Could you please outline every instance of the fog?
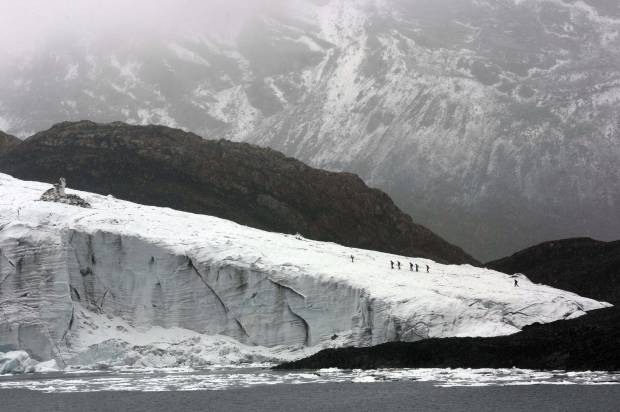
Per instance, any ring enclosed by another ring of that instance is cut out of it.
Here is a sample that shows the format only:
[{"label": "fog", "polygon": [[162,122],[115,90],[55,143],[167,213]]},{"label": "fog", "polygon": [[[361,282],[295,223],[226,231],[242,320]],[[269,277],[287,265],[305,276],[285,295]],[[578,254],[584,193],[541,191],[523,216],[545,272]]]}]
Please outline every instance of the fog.
[{"label": "fog", "polygon": [[[189,130],[209,138],[243,141],[270,147],[320,168],[354,172],[391,195],[401,207],[422,224],[482,259],[496,258],[544,240],[587,235],[604,239],[618,238],[620,220],[615,219],[620,202],[618,105],[620,93],[620,10],[617,0],[493,0],[0,0],[0,130],[24,138],[60,122],[88,119],[99,122],[121,121],[138,124],[160,124]],[[246,26],[246,20],[263,12],[269,17]],[[204,41],[204,35],[227,43]]]},{"label": "fog", "polygon": [[0,0],[0,15],[2,19],[0,26],[0,51],[10,55],[26,55],[38,47],[44,46],[46,42],[59,36],[70,37],[76,41],[93,40],[108,36],[159,38],[173,36],[186,32],[223,36],[233,36],[242,23],[250,16],[267,9],[272,12],[288,7],[294,2],[282,0],[87,0]]}]

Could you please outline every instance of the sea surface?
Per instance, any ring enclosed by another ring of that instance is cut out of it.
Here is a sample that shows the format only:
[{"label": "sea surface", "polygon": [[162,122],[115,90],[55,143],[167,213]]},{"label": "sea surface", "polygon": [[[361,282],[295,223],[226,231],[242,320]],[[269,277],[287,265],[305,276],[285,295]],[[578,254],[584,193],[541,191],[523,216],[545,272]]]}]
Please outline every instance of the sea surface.
[{"label": "sea surface", "polygon": [[620,373],[596,372],[545,372],[515,369],[389,369],[371,371],[327,369],[312,371],[272,371],[267,368],[216,368],[202,371],[174,370],[119,370],[6,376],[0,377],[0,411],[119,411],[305,411],[531,411],[620,411]]}]

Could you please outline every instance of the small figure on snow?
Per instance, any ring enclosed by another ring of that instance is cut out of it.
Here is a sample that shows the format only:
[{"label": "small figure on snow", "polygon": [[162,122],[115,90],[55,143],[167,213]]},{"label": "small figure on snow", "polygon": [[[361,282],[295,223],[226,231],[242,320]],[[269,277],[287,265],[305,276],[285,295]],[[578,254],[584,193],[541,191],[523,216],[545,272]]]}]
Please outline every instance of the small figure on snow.
[{"label": "small figure on snow", "polygon": [[401,268],[401,262],[399,261],[397,261],[398,270],[402,269]]},{"label": "small figure on snow", "polygon": [[350,257],[352,263],[354,263],[354,257],[352,254]]},{"label": "small figure on snow", "polygon": [[419,265],[417,264],[415,264],[415,271],[418,272],[419,272]]},{"label": "small figure on snow", "polygon": [[391,268],[392,269],[394,269],[394,261],[390,260]]},{"label": "small figure on snow", "polygon": [[413,264],[414,263],[410,262],[410,271],[413,271]]},{"label": "small figure on snow", "polygon": [[426,265],[427,273],[429,273],[430,269],[429,265]]},{"label": "small figure on snow", "polygon": [[519,280],[515,278],[514,281],[514,287],[519,287],[518,281]]}]

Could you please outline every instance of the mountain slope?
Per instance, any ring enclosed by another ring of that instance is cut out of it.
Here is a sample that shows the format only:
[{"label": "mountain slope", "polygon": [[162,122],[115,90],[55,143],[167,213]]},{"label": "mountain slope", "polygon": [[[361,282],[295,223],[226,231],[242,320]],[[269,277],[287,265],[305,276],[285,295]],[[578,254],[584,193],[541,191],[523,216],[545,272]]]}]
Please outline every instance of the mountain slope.
[{"label": "mountain slope", "polygon": [[620,303],[620,241],[610,242],[604,242],[586,238],[577,238],[547,242],[531,247],[507,257],[485,264],[490,268],[507,273],[523,273],[532,281],[575,292],[581,295],[618,304]]},{"label": "mountain slope", "polygon": [[7,151],[12,147],[16,146],[17,145],[22,141],[15,136],[9,135],[1,131],[0,132],[0,155],[1,155]]},{"label": "mountain slope", "polygon": [[[430,274],[390,269],[389,260],[395,258],[407,262],[407,258],[257,230],[214,217],[142,205],[90,193],[69,191],[87,201],[92,207],[86,208],[38,200],[49,184],[21,181],[0,173],[0,303],[0,351],[23,349],[42,361],[53,357],[66,364],[114,363],[133,366],[141,357],[164,358],[170,349],[169,366],[204,364],[200,354],[219,334],[250,346],[289,346],[272,349],[271,355],[307,348],[378,344],[393,340],[412,341],[434,337],[459,336],[494,336],[518,332],[524,325],[577,317],[606,304],[522,279],[520,288],[514,288],[510,275],[467,265],[447,266],[416,257],[416,263],[431,266]],[[231,353],[222,347],[220,359]],[[350,253],[356,256],[355,264],[349,260]]]},{"label": "mountain slope", "polygon": [[401,212],[383,192],[368,188],[356,175],[328,172],[312,168],[272,150],[239,143],[205,140],[194,134],[159,126],[130,126],[122,123],[100,124],[85,122],[63,123],[33,136],[0,157],[0,171],[25,179],[53,182],[62,176],[74,187],[141,203],[218,216],[246,225],[273,231],[303,235],[313,239],[336,242],[351,246],[428,258],[451,263],[477,263],[474,259],[421,226],[414,224],[409,216]]},{"label": "mountain slope", "polygon": [[620,97],[620,7],[616,0],[514,0],[492,1],[466,0],[289,0],[275,13],[259,14],[241,24],[237,35],[225,41],[200,31],[159,38],[157,34],[115,42],[123,33],[77,42],[71,36],[54,38],[31,55],[0,64],[0,127],[21,137],[68,119],[123,120],[133,123],[156,123],[189,129],[198,133],[268,146],[319,168],[357,173],[372,186],[383,189],[413,218],[480,259],[490,260],[545,240],[586,235],[606,240],[620,237],[620,219],[615,218],[620,207],[620,115],[617,108]]}]

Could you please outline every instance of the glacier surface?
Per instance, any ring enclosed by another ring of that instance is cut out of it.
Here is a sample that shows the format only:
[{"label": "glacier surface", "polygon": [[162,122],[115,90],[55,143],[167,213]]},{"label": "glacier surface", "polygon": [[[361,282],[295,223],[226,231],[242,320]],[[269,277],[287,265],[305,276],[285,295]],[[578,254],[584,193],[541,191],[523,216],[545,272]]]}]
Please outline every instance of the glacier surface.
[{"label": "glacier surface", "polygon": [[[510,275],[467,265],[443,265],[424,259],[397,256],[249,228],[218,218],[141,205],[91,193],[72,191],[92,204],[91,209],[38,200],[49,184],[21,181],[0,173],[0,352],[24,350],[36,361],[55,360],[60,367],[95,366],[189,367],[219,364],[269,363],[304,356],[325,347],[349,345],[373,345],[395,340],[412,341],[433,337],[504,335],[514,333],[526,325],[576,317],[609,305],[543,285],[534,284],[522,276],[516,288]],[[404,270],[390,269],[390,260],[402,262]],[[409,271],[409,261],[420,265],[420,273]]]}]

